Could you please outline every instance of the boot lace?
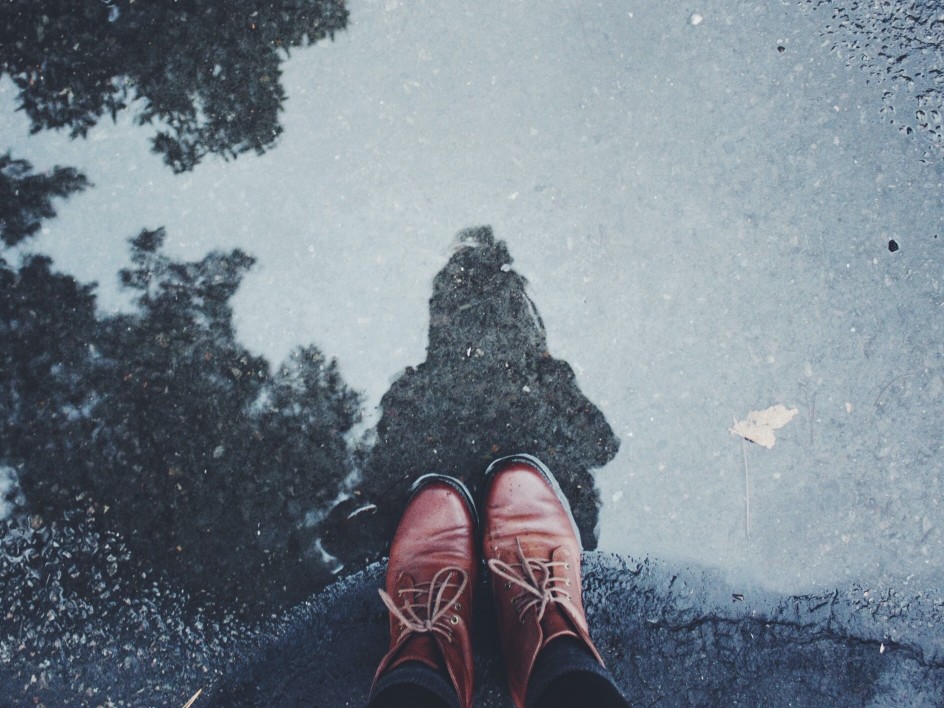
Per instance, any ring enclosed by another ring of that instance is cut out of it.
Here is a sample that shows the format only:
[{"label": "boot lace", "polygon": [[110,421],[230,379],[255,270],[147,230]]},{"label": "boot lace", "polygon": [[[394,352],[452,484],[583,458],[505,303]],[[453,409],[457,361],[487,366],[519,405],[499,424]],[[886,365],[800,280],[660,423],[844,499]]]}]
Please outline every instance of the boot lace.
[{"label": "boot lace", "polygon": [[519,563],[508,564],[496,558],[488,560],[488,566],[492,572],[505,580],[505,586],[508,590],[513,583],[523,591],[514,597],[512,603],[517,611],[519,622],[523,624],[526,612],[535,608],[537,622],[541,621],[548,606],[554,604],[572,604],[572,598],[570,592],[560,585],[571,586],[569,578],[553,577],[551,568],[559,566],[569,570],[570,564],[565,561],[548,561],[526,557],[521,546],[520,540],[515,538]]},{"label": "boot lace", "polygon": [[389,610],[400,621],[402,629],[397,641],[412,633],[437,633],[451,642],[453,633],[451,625],[458,624],[459,619],[458,615],[448,616],[450,611],[462,609],[458,599],[468,584],[468,577],[465,571],[457,567],[445,567],[438,571],[429,582],[416,584],[413,588],[401,588],[397,592],[403,603],[399,608],[391,596],[383,590],[378,590],[382,600]]}]

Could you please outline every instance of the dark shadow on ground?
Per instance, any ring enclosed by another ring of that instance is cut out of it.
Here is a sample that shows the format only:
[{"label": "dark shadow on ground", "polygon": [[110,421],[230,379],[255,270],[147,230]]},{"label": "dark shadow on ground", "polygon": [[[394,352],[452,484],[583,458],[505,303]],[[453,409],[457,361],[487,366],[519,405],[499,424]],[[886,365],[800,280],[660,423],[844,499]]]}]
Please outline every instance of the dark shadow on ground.
[{"label": "dark shadow on ground", "polygon": [[426,362],[406,369],[382,398],[382,417],[376,429],[376,439],[365,460],[362,478],[351,497],[334,509],[323,529],[323,544],[350,567],[380,557],[388,543],[412,480],[430,471],[453,475],[464,480],[476,494],[483,471],[496,457],[524,451],[539,456],[555,473],[572,506],[585,548],[594,549],[600,502],[591,471],[614,458],[620,443],[599,409],[581,393],[570,365],[549,355],[544,327],[535,305],[527,295],[525,278],[511,269],[512,259],[504,242],[495,240],[490,227],[469,229],[460,234],[460,247],[435,278],[430,305],[429,343]]},{"label": "dark shadow on ground", "polygon": [[[607,664],[633,705],[941,705],[944,701],[944,641],[939,632],[944,613],[938,593],[902,588],[879,591],[857,586],[821,595],[790,597],[730,587],[712,572],[594,552],[584,556],[584,591],[591,631]],[[228,706],[277,705],[364,705],[374,669],[388,643],[386,616],[375,589],[382,584],[384,564],[377,564],[336,584],[290,614],[254,658],[238,669],[228,686],[215,691],[215,704]],[[509,706],[492,618],[481,591],[477,607],[476,706]]]}]

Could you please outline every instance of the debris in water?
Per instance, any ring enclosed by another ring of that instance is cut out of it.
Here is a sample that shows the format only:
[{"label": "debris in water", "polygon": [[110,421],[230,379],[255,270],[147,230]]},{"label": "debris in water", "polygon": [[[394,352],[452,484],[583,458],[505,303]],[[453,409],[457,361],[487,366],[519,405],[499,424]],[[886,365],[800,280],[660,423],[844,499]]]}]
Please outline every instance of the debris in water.
[{"label": "debris in water", "polygon": [[781,404],[777,404],[762,411],[750,411],[744,421],[735,421],[734,427],[730,428],[730,432],[747,440],[763,446],[769,449],[773,447],[776,441],[774,431],[786,425],[799,411],[795,408],[789,409]]},{"label": "debris in water", "polygon": [[375,512],[377,510],[377,506],[371,503],[363,506],[355,510],[348,514],[347,519],[349,520],[363,513],[371,512]]},{"label": "debris in water", "polygon": [[742,452],[744,467],[745,497],[745,529],[747,537],[750,538],[750,496],[749,473],[745,440],[759,444],[769,449],[773,447],[776,441],[774,430],[781,428],[789,422],[798,412],[797,408],[788,409],[780,403],[761,411],[750,411],[744,421],[735,421],[734,427],[729,429],[731,433],[740,436],[742,440]]}]

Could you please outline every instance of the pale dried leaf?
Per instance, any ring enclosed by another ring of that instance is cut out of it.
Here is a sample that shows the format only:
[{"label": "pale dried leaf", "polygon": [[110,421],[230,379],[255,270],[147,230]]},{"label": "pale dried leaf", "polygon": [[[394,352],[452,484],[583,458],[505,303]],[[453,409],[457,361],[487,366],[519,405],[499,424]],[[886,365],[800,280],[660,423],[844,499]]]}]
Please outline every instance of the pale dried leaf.
[{"label": "pale dried leaf", "polygon": [[777,404],[762,411],[750,411],[744,421],[736,421],[733,427],[729,429],[731,433],[768,448],[772,448],[776,441],[774,431],[786,425],[799,411],[795,408],[789,409],[781,404]]}]

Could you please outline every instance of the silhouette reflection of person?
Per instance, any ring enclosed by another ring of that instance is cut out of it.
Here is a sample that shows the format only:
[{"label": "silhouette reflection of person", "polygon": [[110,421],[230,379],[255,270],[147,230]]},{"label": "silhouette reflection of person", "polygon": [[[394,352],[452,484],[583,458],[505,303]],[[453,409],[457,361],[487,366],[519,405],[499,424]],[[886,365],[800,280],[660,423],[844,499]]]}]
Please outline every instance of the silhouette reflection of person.
[{"label": "silhouette reflection of person", "polygon": [[495,239],[490,227],[479,227],[460,232],[456,251],[435,278],[430,303],[429,345],[425,362],[405,370],[381,399],[382,415],[376,429],[376,440],[363,466],[362,477],[349,498],[333,510],[324,526],[323,542],[327,550],[349,565],[380,557],[396,525],[410,481],[432,470],[458,478],[476,495],[481,488],[481,471],[500,456],[527,449],[555,470],[560,485],[573,510],[583,548],[594,549],[600,502],[590,469],[607,464],[619,450],[619,441],[599,409],[579,389],[571,366],[548,353],[544,323],[526,291],[527,280],[511,268],[512,259],[505,243]]}]

